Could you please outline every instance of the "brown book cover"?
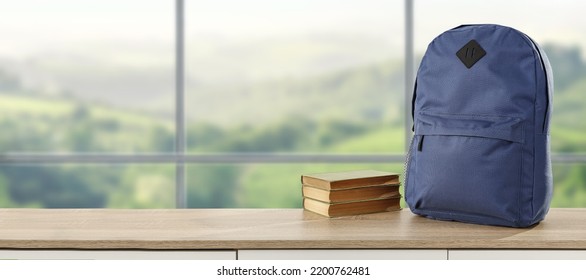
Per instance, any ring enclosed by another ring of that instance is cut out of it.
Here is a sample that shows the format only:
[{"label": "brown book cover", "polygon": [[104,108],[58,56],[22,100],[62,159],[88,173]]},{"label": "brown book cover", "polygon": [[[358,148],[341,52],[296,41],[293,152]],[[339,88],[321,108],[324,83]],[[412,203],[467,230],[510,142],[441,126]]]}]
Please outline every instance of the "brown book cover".
[{"label": "brown book cover", "polygon": [[374,186],[355,188],[332,190],[327,190],[306,185],[302,185],[302,193],[304,197],[310,198],[328,203],[332,203],[356,201],[379,199],[401,197],[399,190],[399,184],[390,185]]},{"label": "brown book cover", "polygon": [[304,198],[303,203],[304,209],[322,215],[329,217],[335,217],[344,216],[365,214],[390,211],[400,210],[400,197],[393,198],[372,200],[359,201],[342,203],[327,203],[308,198]]},{"label": "brown book cover", "polygon": [[329,190],[338,189],[351,188],[382,185],[399,184],[399,174],[390,172],[371,170],[357,170],[355,171],[334,172],[326,173],[322,173],[303,175],[301,177],[301,181],[303,185],[307,185]]}]

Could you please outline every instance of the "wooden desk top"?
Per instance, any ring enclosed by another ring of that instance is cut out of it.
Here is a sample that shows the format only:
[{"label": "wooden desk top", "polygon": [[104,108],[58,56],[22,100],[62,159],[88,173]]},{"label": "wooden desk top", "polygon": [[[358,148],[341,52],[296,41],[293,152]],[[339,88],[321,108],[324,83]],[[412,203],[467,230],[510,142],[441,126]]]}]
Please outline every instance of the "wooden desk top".
[{"label": "wooden desk top", "polygon": [[0,248],[91,249],[227,249],[324,248],[328,249],[339,248],[485,248],[586,249],[586,209],[552,209],[544,222],[531,228],[519,229],[437,221],[416,216],[408,210],[359,216],[329,219],[300,209],[220,209],[142,210],[97,209],[69,210],[28,209],[0,209]]}]

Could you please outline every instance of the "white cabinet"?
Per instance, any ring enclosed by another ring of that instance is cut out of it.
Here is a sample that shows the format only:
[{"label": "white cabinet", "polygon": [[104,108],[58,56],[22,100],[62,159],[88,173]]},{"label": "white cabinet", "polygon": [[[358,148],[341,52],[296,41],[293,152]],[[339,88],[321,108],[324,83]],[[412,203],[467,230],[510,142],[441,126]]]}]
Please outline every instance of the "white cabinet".
[{"label": "white cabinet", "polygon": [[414,249],[410,250],[394,249],[330,249],[326,250],[318,249],[302,249],[298,250],[238,250],[238,260],[447,260],[447,250],[424,250]]},{"label": "white cabinet", "polygon": [[236,260],[236,250],[196,250],[192,251],[158,250],[0,250],[0,260],[20,259],[23,260],[88,260]]},{"label": "white cabinet", "polygon": [[82,260],[196,260],[338,260],[468,260],[586,260],[586,250],[512,250],[476,249],[472,250],[464,249],[447,250],[443,249],[286,249],[276,250],[272,249],[262,250],[16,250],[0,249],[0,260],[12,260],[16,259],[29,260],[69,260],[73,259]]},{"label": "white cabinet", "polygon": [[484,249],[473,250],[461,249],[453,250],[431,249],[311,249],[287,250],[238,250],[238,260],[448,260],[554,260],[586,260],[586,250],[504,250]]},{"label": "white cabinet", "polygon": [[453,260],[586,260],[586,250],[448,250],[448,259]]}]

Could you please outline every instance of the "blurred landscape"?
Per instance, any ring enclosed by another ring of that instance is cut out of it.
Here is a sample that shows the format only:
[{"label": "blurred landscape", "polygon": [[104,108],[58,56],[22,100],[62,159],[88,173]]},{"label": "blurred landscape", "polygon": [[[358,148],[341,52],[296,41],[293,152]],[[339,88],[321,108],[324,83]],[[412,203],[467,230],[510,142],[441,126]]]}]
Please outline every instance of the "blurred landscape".
[{"label": "blurred landscape", "polygon": [[[403,153],[402,100],[402,61],[389,60],[356,65],[304,76],[229,83],[211,82],[188,88],[188,149],[190,153],[235,152]],[[48,72],[61,78],[60,84],[74,85],[80,74],[65,67],[40,70],[19,65],[18,69],[30,74],[24,76],[1,63],[0,74],[0,153],[37,152],[105,152],[146,153],[172,151],[174,140],[172,111],[136,109],[135,98],[118,98],[122,94],[106,87],[102,95],[75,95],[80,89],[35,88],[24,82],[24,77],[34,76],[34,71]],[[138,165],[75,165],[23,166],[4,165],[0,167],[0,207],[77,207],[174,208],[174,167],[170,165]],[[299,175],[304,173],[365,168],[380,169],[403,173],[403,164],[306,164],[187,165],[188,207],[301,207]],[[551,136],[553,152],[586,152],[586,98],[586,66],[579,48],[545,43],[545,47],[554,68],[556,88]],[[554,164],[555,190],[553,207],[586,207],[586,166],[578,164]],[[145,74],[146,80],[161,70]],[[98,82],[104,78],[96,74]],[[208,118],[198,118],[201,113]]]}]

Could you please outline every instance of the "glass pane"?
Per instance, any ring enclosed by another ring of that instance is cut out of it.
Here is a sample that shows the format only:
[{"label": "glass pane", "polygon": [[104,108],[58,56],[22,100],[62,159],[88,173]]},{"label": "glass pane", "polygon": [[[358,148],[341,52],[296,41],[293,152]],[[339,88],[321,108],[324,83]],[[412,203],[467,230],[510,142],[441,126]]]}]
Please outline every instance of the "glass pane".
[{"label": "glass pane", "polygon": [[253,0],[249,1],[226,0],[196,0],[187,2],[186,19],[186,90],[188,126],[188,147],[191,152],[352,152],[360,153],[403,152],[404,143],[402,114],[403,106],[403,2],[375,0],[359,1],[314,0],[286,1]]},{"label": "glass pane", "polygon": [[[427,0],[425,1],[415,1],[415,17],[417,21],[415,25],[415,43],[416,53],[422,55],[430,41],[442,32],[461,24],[476,23],[496,23],[513,27],[527,34],[543,46],[552,64],[555,80],[554,108],[553,112],[551,130],[552,152],[586,152],[586,99],[584,95],[586,88],[586,63],[584,55],[586,48],[586,18],[582,15],[586,8],[586,2],[570,0],[553,1],[535,1],[525,0],[519,1],[489,0],[477,1],[455,0],[448,1],[438,0]],[[523,11],[520,17],[518,11]]]},{"label": "glass pane", "polygon": [[173,2],[165,1],[112,0],[91,1],[57,0],[52,1],[32,0],[14,1],[0,0],[0,33],[3,39],[0,47],[0,152],[94,151],[110,151],[138,152],[143,151],[169,151],[173,149],[174,35]]},{"label": "glass pane", "polygon": [[[403,165],[398,163],[392,164],[333,164],[260,164],[238,165],[210,165],[196,164],[187,166],[188,197],[188,208],[298,208],[302,207],[300,176],[303,174],[364,169],[373,169],[400,173],[400,180],[404,184]],[[586,203],[586,164],[554,164],[553,168],[554,178],[554,193],[551,207],[584,207]],[[406,207],[403,201],[401,206]],[[400,192],[404,194],[402,187]]]},{"label": "glass pane", "polygon": [[302,208],[302,200],[300,176],[304,174],[366,169],[372,169],[399,173],[401,182],[403,178],[403,164],[332,164],[259,164],[237,165],[190,165],[186,167],[188,190],[188,208]]},{"label": "glass pane", "polygon": [[118,166],[106,165],[60,165],[56,166],[38,165],[31,166],[3,166],[0,170],[0,208],[22,207],[27,208],[174,208],[175,168],[171,165],[122,165]]},{"label": "glass pane", "polygon": [[574,207],[581,208],[586,207],[586,164],[553,164],[554,186],[554,193],[551,205],[553,207]]}]

